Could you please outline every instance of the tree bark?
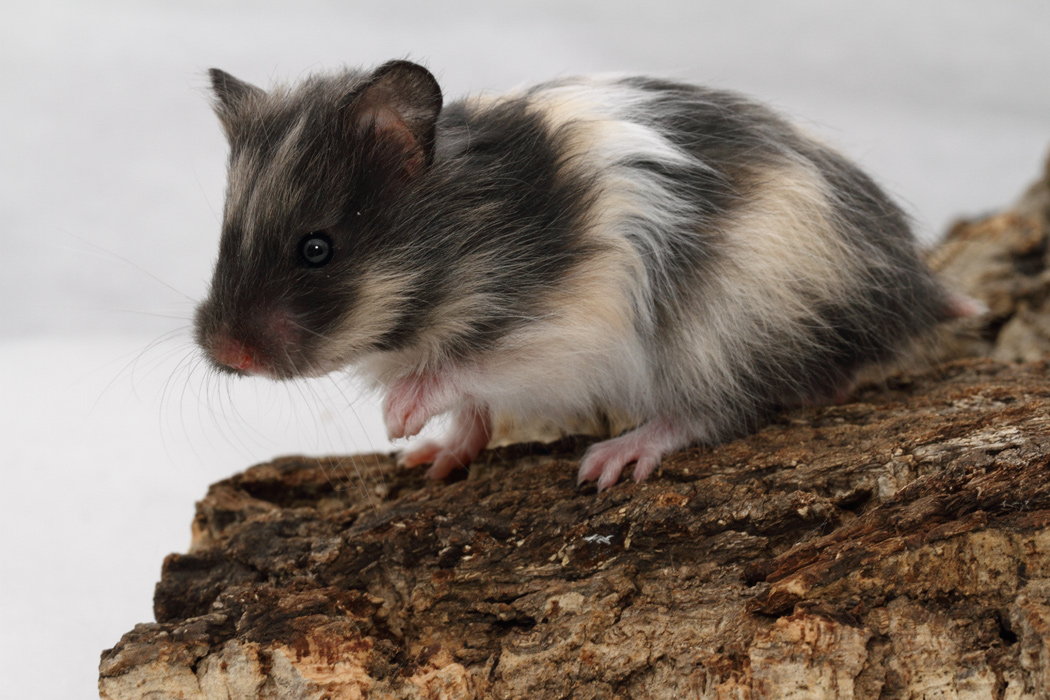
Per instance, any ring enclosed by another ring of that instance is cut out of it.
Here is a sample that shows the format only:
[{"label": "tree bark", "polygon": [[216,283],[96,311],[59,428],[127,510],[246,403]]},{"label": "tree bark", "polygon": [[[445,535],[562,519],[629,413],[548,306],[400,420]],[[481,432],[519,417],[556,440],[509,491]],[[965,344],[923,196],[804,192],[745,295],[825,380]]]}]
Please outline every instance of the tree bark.
[{"label": "tree bark", "polygon": [[[198,506],[191,552],[167,557],[155,598],[156,623],[139,624],[101,657],[100,690],[102,698],[313,698],[727,698],[1001,698],[1011,700],[1050,698],[1050,383],[1047,379],[1050,296],[1048,201],[1045,179],[1011,212],[955,227],[930,262],[961,289],[984,300],[992,311],[982,319],[957,322],[923,353],[934,365],[862,385],[845,404],[789,412],[747,439],[676,453],[643,484],[623,483],[603,493],[575,486],[575,472],[588,439],[493,449],[449,482],[427,483],[421,471],[400,469],[385,454],[325,459],[288,458],[257,466],[213,486]],[[948,359],[980,353],[997,359]]]}]

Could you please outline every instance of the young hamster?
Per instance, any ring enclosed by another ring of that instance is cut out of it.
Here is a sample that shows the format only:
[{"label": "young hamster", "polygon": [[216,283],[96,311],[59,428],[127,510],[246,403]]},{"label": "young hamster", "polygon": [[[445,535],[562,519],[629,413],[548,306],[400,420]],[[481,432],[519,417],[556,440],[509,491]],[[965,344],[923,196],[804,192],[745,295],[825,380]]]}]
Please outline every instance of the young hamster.
[{"label": "young hamster", "polygon": [[903,344],[940,320],[972,312],[966,301],[945,292],[920,260],[907,218],[870,178],[836,152],[807,136],[766,107],[731,92],[643,77],[563,78],[504,95],[470,97],[446,105],[434,75],[420,65],[397,59],[370,71],[348,70],[265,91],[216,69],[210,71],[215,107],[229,142],[229,174],[219,254],[209,294],[196,311],[196,341],[219,370],[281,379],[320,375],[352,366],[385,390],[384,419],[391,438],[413,437],[432,417],[451,412],[452,428],[442,441],[415,446],[401,456],[407,465],[430,463],[429,475],[438,479],[474,458],[492,439],[494,427],[610,425],[614,436],[587,450],[577,477],[606,489],[633,462],[635,480],[645,479],[666,454],[694,443],[712,444],[753,430],[781,407],[824,401],[844,394],[859,367],[890,358]]}]

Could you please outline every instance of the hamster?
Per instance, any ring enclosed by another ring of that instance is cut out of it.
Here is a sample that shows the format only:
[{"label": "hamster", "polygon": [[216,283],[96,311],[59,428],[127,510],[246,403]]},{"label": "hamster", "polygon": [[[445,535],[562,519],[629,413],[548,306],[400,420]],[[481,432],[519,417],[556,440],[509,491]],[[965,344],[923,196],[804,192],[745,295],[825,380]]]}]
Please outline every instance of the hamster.
[{"label": "hamster", "polygon": [[405,465],[431,464],[428,475],[440,479],[477,456],[493,439],[494,428],[607,426],[612,435],[585,452],[577,478],[607,489],[632,462],[634,480],[644,480],[667,454],[693,444],[715,444],[754,430],[781,408],[827,401],[845,394],[859,368],[886,360],[941,320],[973,312],[966,301],[947,292],[922,263],[906,216],[869,177],[836,152],[809,137],[769,108],[731,92],[646,77],[561,78],[504,95],[481,95],[445,104],[440,86],[426,67],[397,59],[372,70],[347,70],[264,91],[217,69],[210,70],[215,109],[229,142],[228,182],[219,251],[211,288],[195,314],[196,341],[218,370],[285,380],[353,368],[386,392],[382,415],[391,439],[415,436],[433,417],[451,413],[451,429],[442,440],[413,446],[401,455]]}]

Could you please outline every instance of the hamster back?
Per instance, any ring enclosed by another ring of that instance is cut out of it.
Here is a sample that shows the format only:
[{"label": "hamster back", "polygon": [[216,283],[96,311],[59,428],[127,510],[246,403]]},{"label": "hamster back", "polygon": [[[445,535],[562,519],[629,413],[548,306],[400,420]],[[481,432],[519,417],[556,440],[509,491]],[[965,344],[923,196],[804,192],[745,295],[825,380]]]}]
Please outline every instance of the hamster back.
[{"label": "hamster back", "polygon": [[589,424],[611,425],[614,436],[593,446],[583,458],[578,479],[607,487],[633,462],[635,479],[644,479],[668,452],[696,443],[713,444],[754,429],[781,407],[829,400],[847,391],[858,368],[890,358],[901,346],[960,308],[920,261],[908,222],[898,207],[859,169],[767,108],[734,93],[648,78],[608,77],[557,80],[505,95],[472,97],[446,105],[434,76],[417,64],[397,60],[376,69],[315,76],[298,85],[264,90],[213,70],[216,107],[230,144],[229,179],[219,256],[210,292],[196,313],[197,340],[218,369],[285,379],[354,367],[386,392],[384,418],[391,438],[411,437],[436,415],[452,413],[452,428],[442,440],[412,447],[401,456],[406,465],[428,463],[435,479],[468,462],[489,443],[495,425],[567,429]]}]

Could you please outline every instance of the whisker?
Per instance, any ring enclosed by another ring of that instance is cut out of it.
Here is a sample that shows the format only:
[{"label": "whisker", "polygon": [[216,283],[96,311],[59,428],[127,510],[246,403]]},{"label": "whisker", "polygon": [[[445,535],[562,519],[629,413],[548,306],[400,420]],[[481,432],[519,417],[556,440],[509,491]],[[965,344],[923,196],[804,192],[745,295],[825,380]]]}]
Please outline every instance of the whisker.
[{"label": "whisker", "polygon": [[[196,300],[190,296],[159,277],[131,259],[120,255],[101,246],[85,238],[67,230],[65,234],[80,241],[107,256],[130,265],[137,270],[192,303],[196,304]],[[77,251],[83,253],[89,253],[89,251]],[[77,250],[70,247],[71,250]]]}]

